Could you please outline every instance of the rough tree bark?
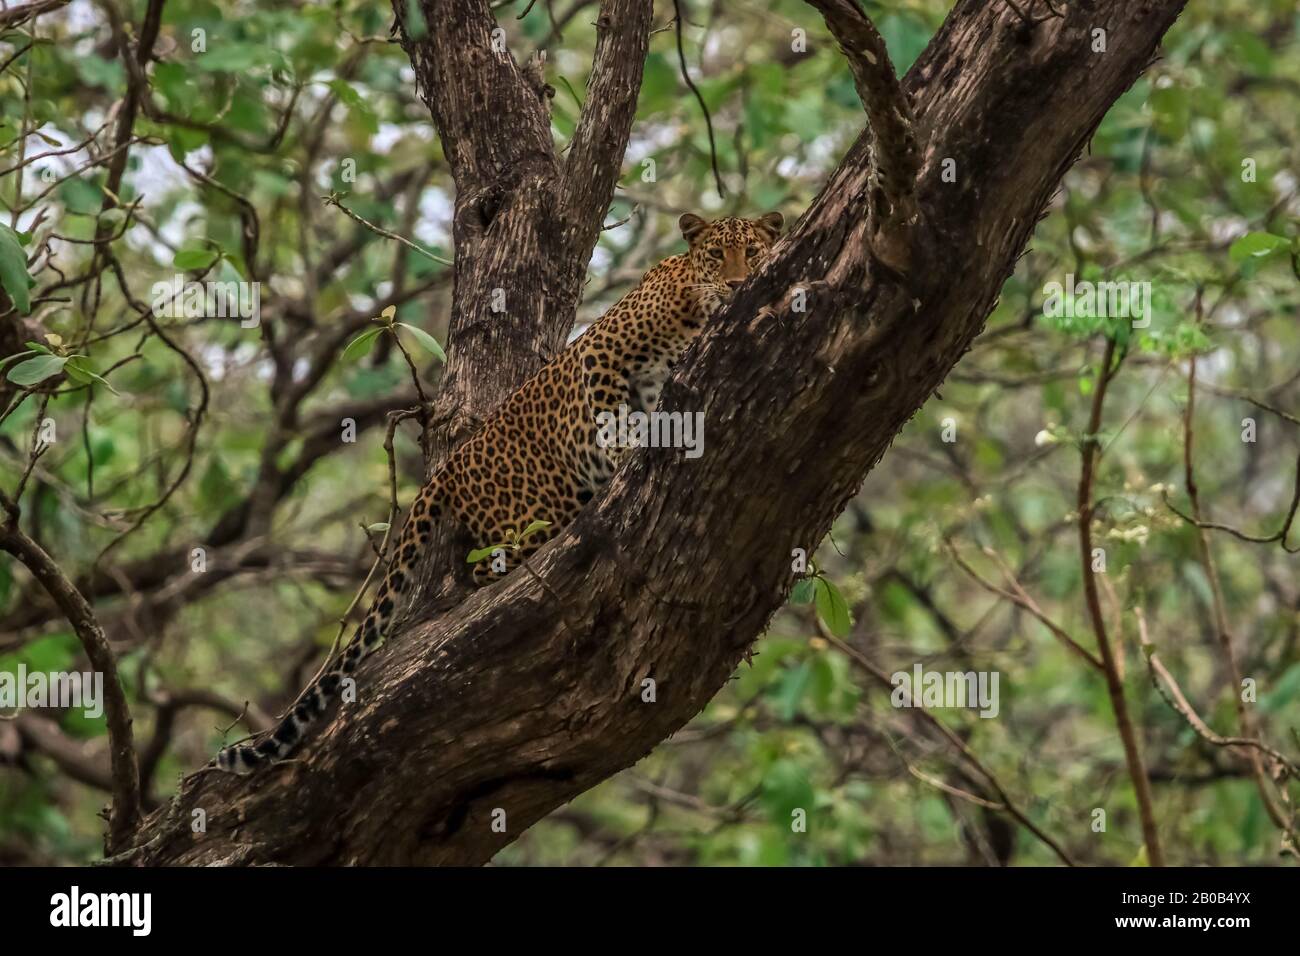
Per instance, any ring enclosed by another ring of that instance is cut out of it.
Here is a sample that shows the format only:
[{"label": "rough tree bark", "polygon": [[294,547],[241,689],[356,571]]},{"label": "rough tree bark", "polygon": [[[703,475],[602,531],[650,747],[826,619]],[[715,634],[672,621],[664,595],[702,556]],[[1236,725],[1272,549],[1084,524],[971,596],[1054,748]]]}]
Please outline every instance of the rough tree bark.
[{"label": "rough tree bark", "polygon": [[[177,801],[145,822],[133,863],[481,864],[551,810],[638,760],[693,717],[725,682],[789,591],[791,548],[814,548],[896,434],[971,345],[1053,192],[1110,105],[1146,67],[1185,0],[1081,0],[1034,24],[1007,3],[961,0],[902,83],[913,109],[920,148],[918,255],[905,277],[881,267],[868,250],[869,137],[862,135],[774,257],[707,329],[663,395],[664,408],[705,412],[706,454],[692,462],[673,450],[639,450],[580,519],[525,568],[480,593],[452,592],[439,610],[428,602],[359,673],[360,700],[326,722],[297,760],[244,780],[208,773],[186,780]],[[436,424],[451,443],[494,403],[563,340],[626,140],[644,49],[649,3],[614,0],[601,5],[596,74],[578,140],[566,164],[556,159],[535,111],[543,105],[509,58],[489,56],[491,20],[483,0],[422,0],[430,37],[405,41],[457,180],[457,287],[446,403]],[[486,289],[505,288],[511,313],[488,314]],[[191,809],[206,810],[207,833],[191,833]],[[657,681],[657,702],[642,703],[641,680]],[[490,826],[496,808],[506,812],[505,834]],[[955,183],[939,175],[947,158],[955,162]],[[1105,30],[1105,52],[1094,52],[1095,30]],[[845,5],[826,0],[827,21]]]}]

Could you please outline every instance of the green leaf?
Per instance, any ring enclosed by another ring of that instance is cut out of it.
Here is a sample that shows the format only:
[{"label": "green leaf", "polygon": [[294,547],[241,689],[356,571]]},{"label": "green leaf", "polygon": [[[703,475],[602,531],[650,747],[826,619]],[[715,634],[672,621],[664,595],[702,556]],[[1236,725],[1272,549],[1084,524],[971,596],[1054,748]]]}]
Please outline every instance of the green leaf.
[{"label": "green leaf", "polygon": [[1278,680],[1261,695],[1260,702],[1260,708],[1263,712],[1271,714],[1283,709],[1295,699],[1300,693],[1300,664],[1293,664]]},{"label": "green leaf", "polygon": [[173,109],[192,112],[198,90],[188,70],[178,62],[158,62],[153,64],[152,81],[151,86],[162,94]]},{"label": "green leaf", "polygon": [[818,615],[831,633],[837,637],[847,637],[852,625],[852,619],[847,603],[836,586],[826,578],[818,577],[815,586],[816,590],[815,599]]},{"label": "green leaf", "polygon": [[0,657],[0,671],[13,671],[21,661],[30,670],[50,671],[65,670],[71,667],[78,654],[79,648],[75,638],[71,632],[63,632],[36,639],[12,652]]},{"label": "green leaf", "polygon": [[492,556],[494,552],[505,547],[505,544],[494,544],[486,547],[473,550],[467,555],[467,563],[473,564]]},{"label": "green leaf", "polygon": [[1262,258],[1289,247],[1289,241],[1284,237],[1265,232],[1252,232],[1234,241],[1229,249],[1229,259],[1235,263],[1241,263],[1252,258]]},{"label": "green leaf", "polygon": [[347,345],[342,354],[341,360],[346,361],[364,356],[369,353],[376,338],[385,330],[381,327],[376,327],[363,332],[355,338]]},{"label": "green leaf", "polygon": [[802,579],[795,583],[790,595],[790,603],[797,605],[802,605],[810,603],[814,599],[815,578],[808,577]]},{"label": "green leaf", "polygon": [[428,352],[445,363],[446,357],[442,348],[434,338],[422,329],[405,322],[399,322],[395,324],[410,331],[415,337],[418,343]]},{"label": "green leaf", "polygon": [[32,386],[59,373],[63,368],[67,360],[63,357],[52,355],[40,355],[22,362],[11,368],[7,376],[9,380],[20,386]]},{"label": "green leaf", "polygon": [[209,135],[206,131],[170,126],[164,135],[173,156],[179,161],[183,161],[189,153],[201,147],[209,142]]},{"label": "green leaf", "polygon": [[1150,95],[1149,100],[1153,110],[1157,128],[1161,134],[1174,139],[1185,136],[1191,117],[1191,97],[1188,90],[1177,86],[1169,86],[1154,90]]},{"label": "green leaf", "polygon": [[240,492],[240,487],[231,476],[227,468],[219,457],[214,457],[209,462],[199,482],[198,491],[204,510],[216,513],[223,511],[237,499]]},{"label": "green leaf", "polygon": [[178,250],[173,259],[173,267],[185,271],[201,271],[210,267],[219,257],[219,253],[211,248],[195,246],[186,246]]},{"label": "green leaf", "polygon": [[67,359],[64,369],[70,379],[80,384],[86,385],[97,382],[105,386],[114,394],[119,394],[115,388],[105,379],[95,371],[90,361],[86,356],[74,355]]},{"label": "green leaf", "polygon": [[534,520],[529,524],[519,536],[519,540],[522,541],[526,539],[536,532],[550,526],[551,522],[542,520]]},{"label": "green leaf", "polygon": [[225,41],[211,50],[196,54],[193,61],[197,68],[204,71],[242,73],[259,66],[269,66],[281,59],[277,53],[268,47],[250,43]]},{"label": "green leaf", "polygon": [[843,660],[842,655],[819,654],[811,662],[812,676],[810,689],[814,703],[819,710],[826,711],[830,709],[835,699],[838,682],[836,667],[834,662]]},{"label": "green leaf", "polygon": [[84,53],[77,56],[74,61],[78,75],[85,85],[93,87],[102,87],[110,92],[115,93],[124,86],[125,70],[119,60],[109,60],[92,53]]},{"label": "green leaf", "polygon": [[929,41],[931,31],[926,25],[922,17],[913,11],[884,14],[877,25],[899,76],[904,74],[924,49]]},{"label": "green leaf", "polygon": [[340,79],[329,80],[328,86],[347,107],[351,116],[355,117],[365,130],[372,135],[378,131],[378,118],[366,99],[352,86],[347,81]]},{"label": "green leaf", "polygon": [[1236,60],[1246,67],[1248,72],[1261,76],[1269,75],[1273,71],[1274,63],[1273,54],[1263,39],[1254,33],[1247,30],[1237,30],[1229,35],[1229,43]]},{"label": "green leaf", "polygon": [[18,310],[23,314],[30,314],[30,297],[29,293],[30,279],[27,269],[26,257],[17,234],[9,226],[0,225],[0,283]]},{"label": "green leaf", "polygon": [[72,177],[59,184],[57,194],[66,207],[68,212],[81,215],[97,215],[103,204],[104,194],[97,182],[80,177]]},{"label": "green leaf", "polygon": [[652,52],[647,56],[643,69],[643,76],[640,95],[638,99],[638,117],[643,117],[671,106],[677,101],[679,81],[677,70],[662,53]]},{"label": "green leaf", "polygon": [[1122,355],[1127,352],[1132,336],[1132,321],[1127,318],[1117,318],[1114,322],[1111,333],[1108,337],[1112,338],[1117,347],[1115,360],[1117,364]]},{"label": "green leaf", "polygon": [[421,5],[417,0],[406,0],[406,18],[405,25],[408,38],[413,41],[424,38],[428,32],[427,23],[425,19]]},{"label": "green leaf", "polygon": [[803,661],[786,673],[779,683],[775,697],[776,710],[782,720],[788,723],[796,715],[802,700],[809,688],[813,674],[811,661]]},{"label": "green leaf", "polygon": [[364,106],[364,100],[354,87],[345,80],[341,79],[334,79],[329,81],[327,85],[338,97],[341,102],[350,107],[358,108]]},{"label": "green leaf", "polygon": [[365,530],[369,533],[383,533],[388,531],[390,526],[389,522],[378,522],[366,526]]},{"label": "green leaf", "polygon": [[763,774],[761,799],[774,822],[788,827],[793,811],[801,809],[811,814],[814,807],[815,794],[805,769],[792,759],[784,758],[774,762]]},{"label": "green leaf", "polygon": [[557,79],[573,99],[579,108],[583,107],[582,101],[567,78],[560,74]]},{"label": "green leaf", "polygon": [[24,351],[0,358],[0,368],[12,361],[23,358],[28,358],[32,357],[30,352]]}]

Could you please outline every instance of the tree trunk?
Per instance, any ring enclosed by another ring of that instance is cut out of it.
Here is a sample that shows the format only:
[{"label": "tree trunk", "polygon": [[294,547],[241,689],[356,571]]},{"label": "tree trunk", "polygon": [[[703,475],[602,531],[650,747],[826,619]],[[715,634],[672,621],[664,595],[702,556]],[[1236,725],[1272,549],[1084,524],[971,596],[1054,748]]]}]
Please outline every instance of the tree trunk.
[{"label": "tree trunk", "polygon": [[[175,803],[146,821],[135,863],[480,864],[553,809],[644,756],[698,713],[725,682],[788,594],[792,548],[814,549],[899,430],[931,394],[975,338],[1058,183],[1112,103],[1146,67],[1184,0],[1102,0],[1062,5],[1062,14],[1030,25],[1008,3],[962,0],[902,83],[914,111],[921,169],[915,193],[920,220],[912,264],[904,276],[877,263],[868,247],[869,147],[864,133],[771,260],[708,327],[663,395],[663,409],[705,413],[704,455],[688,461],[681,450],[640,449],[572,526],[509,578],[436,613],[429,601],[358,674],[359,699],[321,725],[295,761],[243,779],[208,773],[187,779]],[[405,42],[457,176],[457,291],[441,439],[453,444],[473,421],[454,422],[453,405],[479,418],[561,341],[568,325],[627,135],[607,121],[561,167],[543,129],[499,117],[535,107],[513,62],[486,57],[490,20],[482,0],[423,1],[431,37]],[[606,2],[596,72],[583,116],[610,108],[629,126],[643,52],[649,4]],[[488,313],[484,290],[505,289],[509,317]],[[600,195],[576,195],[572,182],[594,180]],[[206,811],[206,833],[190,830],[195,808]],[[645,680],[654,680],[654,702],[642,701]]]}]

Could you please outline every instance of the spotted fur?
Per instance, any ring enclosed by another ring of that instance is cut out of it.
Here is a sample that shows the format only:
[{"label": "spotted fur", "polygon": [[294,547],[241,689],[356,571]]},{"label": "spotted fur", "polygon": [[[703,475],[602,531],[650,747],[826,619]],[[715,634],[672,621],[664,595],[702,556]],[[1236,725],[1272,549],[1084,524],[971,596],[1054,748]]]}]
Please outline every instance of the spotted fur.
[{"label": "spotted fur", "polygon": [[257,742],[228,747],[217,754],[217,767],[246,774],[259,765],[284,758],[295,749],[308,725],[322,712],[343,681],[386,635],[402,595],[409,589],[436,522],[449,519],[461,525],[480,549],[505,542],[539,520],[550,524],[528,537],[517,554],[509,549],[478,562],[472,570],[476,584],[483,585],[507,573],[565,527],[611,477],[623,449],[603,447],[597,442],[597,416],[625,404],[634,410],[654,411],[666,378],[707,319],[762,260],[779,235],[783,220],[778,212],[754,220],[726,218],[711,223],[689,213],[678,220],[689,251],[664,260],[593,325],[513,393],[425,485],[411,507],[388,570],[363,621],[343,654],[304,694],[276,728]]}]

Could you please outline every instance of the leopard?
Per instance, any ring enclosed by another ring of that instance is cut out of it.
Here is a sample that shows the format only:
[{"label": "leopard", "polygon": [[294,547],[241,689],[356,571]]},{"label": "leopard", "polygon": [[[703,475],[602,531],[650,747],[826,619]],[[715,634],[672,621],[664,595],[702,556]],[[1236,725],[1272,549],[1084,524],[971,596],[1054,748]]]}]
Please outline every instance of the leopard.
[{"label": "leopard", "polygon": [[668,257],[646,272],[635,286],[504,400],[428,480],[411,503],[387,569],[365,614],[344,649],[302,693],[273,730],[220,750],[211,765],[240,775],[288,758],[361,660],[385,641],[404,595],[409,593],[437,522],[453,522],[474,545],[472,579],[478,588],[503,578],[563,530],[609,481],[630,448],[603,440],[598,422],[624,405],[631,411],[654,412],[670,374],[711,317],[730,301],[739,285],[768,258],[783,229],[783,214],[773,211],[757,218],[722,217],[711,221],[693,213],[681,214],[677,224],[688,250]]}]

